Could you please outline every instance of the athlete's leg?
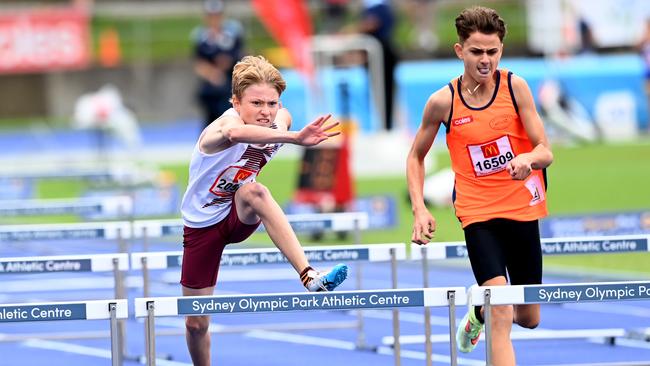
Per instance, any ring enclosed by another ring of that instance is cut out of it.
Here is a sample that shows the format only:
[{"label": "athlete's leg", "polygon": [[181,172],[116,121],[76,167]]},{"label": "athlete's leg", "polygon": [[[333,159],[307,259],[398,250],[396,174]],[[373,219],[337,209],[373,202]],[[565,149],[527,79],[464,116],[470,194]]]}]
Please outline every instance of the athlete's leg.
[{"label": "athlete's leg", "polygon": [[[510,221],[508,231],[511,233],[509,247],[507,251],[507,265],[511,285],[519,285],[542,284],[542,256],[538,221],[521,222]],[[539,304],[514,305],[514,322],[523,327],[532,329],[538,326],[541,317]]]},{"label": "athlete's leg", "polygon": [[[494,219],[489,221],[470,224],[464,229],[468,252],[471,264],[477,283],[483,286],[502,286],[508,284],[507,278],[506,265],[507,248],[503,238],[509,234],[504,228],[504,219]],[[491,314],[492,350],[493,364],[500,366],[514,366],[516,361],[510,335],[513,319],[513,306],[493,306]],[[481,308],[480,313],[484,321],[484,308]]]},{"label": "athlete's leg", "polygon": [[348,267],[344,264],[338,264],[327,272],[317,272],[309,264],[304,252],[294,232],[282,210],[266,187],[256,182],[247,184],[239,188],[235,194],[234,204],[237,212],[237,216],[242,223],[250,225],[262,222],[268,234],[274,243],[292,265],[299,275],[302,283],[309,291],[331,291],[346,279]]},{"label": "athlete's leg", "polygon": [[[209,366],[211,363],[211,353],[210,349],[211,341],[209,330],[210,316],[189,316],[185,318],[186,334],[186,341],[193,365],[198,366]],[[183,296],[204,296],[213,295],[214,287],[210,287],[199,289],[194,289],[183,286],[182,288]]]},{"label": "athlete's leg", "polygon": [[255,182],[246,184],[239,188],[235,194],[234,202],[239,220],[245,224],[253,224],[257,223],[261,220],[270,238],[278,248],[287,258],[297,272],[300,273],[309,266],[308,261],[300,244],[284,213],[267,188],[259,183]]},{"label": "athlete's leg", "polygon": [[[183,253],[181,271],[182,296],[197,296],[212,295],[215,287],[221,257],[226,241],[222,234],[222,229],[227,221],[225,220],[217,224],[203,228],[184,228],[183,243]],[[186,343],[194,365],[210,365],[210,334],[208,330],[211,316],[191,316],[185,318],[186,332]]]},{"label": "athlete's leg", "polygon": [[[515,355],[510,335],[512,327],[513,317],[513,306],[509,305],[503,305],[499,306],[492,306],[491,317],[492,361],[494,365],[503,366],[515,366]],[[482,286],[506,286],[507,282],[506,278],[502,276],[498,276],[483,283]],[[481,312],[485,320],[484,307]]]}]

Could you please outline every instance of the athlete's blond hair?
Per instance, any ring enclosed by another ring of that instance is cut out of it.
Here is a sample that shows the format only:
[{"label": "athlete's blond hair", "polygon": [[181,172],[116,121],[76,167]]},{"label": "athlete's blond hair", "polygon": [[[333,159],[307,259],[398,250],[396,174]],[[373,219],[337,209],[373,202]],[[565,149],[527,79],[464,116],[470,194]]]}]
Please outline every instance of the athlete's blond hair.
[{"label": "athlete's blond hair", "polygon": [[268,84],[275,88],[280,96],[286,88],[286,83],[281,74],[271,63],[262,56],[244,56],[234,67],[232,78],[232,96],[240,100],[245,89],[252,85],[261,83]]}]

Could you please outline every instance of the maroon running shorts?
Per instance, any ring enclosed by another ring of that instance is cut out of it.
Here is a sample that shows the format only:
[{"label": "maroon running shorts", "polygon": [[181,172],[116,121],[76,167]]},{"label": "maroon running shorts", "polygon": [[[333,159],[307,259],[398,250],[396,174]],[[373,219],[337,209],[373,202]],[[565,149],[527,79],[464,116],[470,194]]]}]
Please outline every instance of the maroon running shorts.
[{"label": "maroon running shorts", "polygon": [[215,286],[217,278],[222,252],[227,244],[240,242],[248,238],[259,226],[260,222],[250,225],[242,223],[238,218],[236,208],[233,201],[229,214],[219,223],[203,228],[196,228],[184,227],[183,242],[183,254],[181,276],[181,284],[187,288],[200,289]]}]

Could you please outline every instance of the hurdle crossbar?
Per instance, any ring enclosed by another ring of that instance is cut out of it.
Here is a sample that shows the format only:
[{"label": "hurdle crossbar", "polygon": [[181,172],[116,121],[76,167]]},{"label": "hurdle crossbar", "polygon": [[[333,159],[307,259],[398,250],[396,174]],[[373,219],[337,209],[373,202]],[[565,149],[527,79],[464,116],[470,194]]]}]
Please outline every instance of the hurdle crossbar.
[{"label": "hurdle crossbar", "polygon": [[56,215],[68,214],[75,215],[88,215],[97,214],[114,216],[118,217],[130,214],[133,209],[133,203],[131,198],[127,196],[112,196],[110,197],[92,197],[76,199],[44,199],[22,200],[5,200],[0,208],[0,217],[17,216]]},{"label": "hurdle crossbar", "polygon": [[491,306],[500,305],[540,304],[559,303],[601,302],[616,301],[650,300],[650,281],[622,281],[617,282],[572,283],[560,284],[525,285],[507,286],[491,286],[475,287],[471,289],[471,301],[472,305],[485,307],[486,358],[486,365],[491,365],[491,311]]},{"label": "hurdle crossbar", "polygon": [[[147,365],[155,365],[155,317],[174,316],[198,316],[216,314],[239,313],[256,313],[302,311],[394,308],[417,307],[449,307],[451,312],[449,293],[453,293],[453,304],[464,304],[467,300],[465,289],[461,287],[441,288],[345,291],[328,292],[302,293],[248,294],[232,296],[227,295],[207,296],[135,298],[135,317],[146,318],[146,333]],[[398,333],[393,336],[399,337]]]},{"label": "hurdle crossbar", "polygon": [[[606,253],[645,252],[650,251],[650,235],[618,235],[614,236],[573,237],[557,238],[545,238],[541,239],[542,254],[547,255],[587,254]],[[427,254],[428,258],[432,260],[450,259],[457,258],[464,258],[468,257],[465,242],[459,241],[455,242],[449,242],[431,243],[424,246],[412,244],[411,251],[411,260],[418,260],[422,259],[424,250]]]},{"label": "hurdle crossbar", "polygon": [[45,273],[74,272],[100,272],[113,271],[117,265],[117,270],[121,271],[125,271],[129,269],[129,258],[127,253],[114,253],[112,254],[72,255],[46,256],[12,257],[4,257],[0,258],[0,275],[22,274]]},{"label": "hurdle crossbar", "polygon": [[79,302],[61,302],[6,304],[0,304],[0,323],[19,322],[52,321],[81,320],[95,320],[110,319],[111,358],[113,366],[117,366],[122,364],[122,351],[117,332],[118,319],[124,319],[128,318],[128,308],[126,299],[114,299],[112,300],[95,300]]},{"label": "hurdle crossbar", "polygon": [[103,239],[107,240],[116,239],[129,239],[131,236],[131,223],[127,221],[115,221],[111,222],[77,223],[55,224],[4,225],[0,225],[0,242],[7,241],[13,242],[20,241],[30,241],[86,239]]},{"label": "hurdle crossbar", "polygon": [[[339,261],[348,262],[375,262],[404,260],[406,256],[405,243],[390,243],[386,244],[356,245],[323,246],[304,248],[305,254],[310,263]],[[177,269],[182,266],[182,251],[170,251],[166,252],[139,252],[131,254],[131,269],[141,270],[143,278],[143,293],[145,297],[149,296],[150,270]],[[290,263],[277,248],[252,248],[250,249],[228,249],[224,250],[221,261],[221,266],[245,266]],[[365,339],[363,328],[364,323],[362,314],[360,310],[355,321],[336,323],[336,328],[356,328],[358,337],[357,344],[358,348],[366,348]],[[274,324],[267,324],[263,326],[247,327],[239,327],[226,330],[222,329],[220,332],[250,331],[252,329],[268,329],[282,327],[286,329],[300,330],[306,328],[304,323],[278,325]],[[360,266],[357,270],[357,289],[361,289],[361,269]],[[321,322],[320,325],[322,329],[332,328],[333,324]],[[394,268],[390,273],[396,282],[396,272]],[[308,326],[312,328],[316,325],[312,324]]]},{"label": "hurdle crossbar", "polygon": [[[406,259],[406,249],[404,243],[388,243],[384,244],[354,245],[320,246],[303,248],[309,262],[331,262],[335,261],[356,262],[378,262],[391,260],[391,249],[395,250],[396,260],[402,260]],[[221,261],[220,266],[244,266],[289,263],[286,257],[276,248],[252,248],[250,249],[228,249],[224,250]],[[131,268],[136,269],[143,269],[145,262],[148,269],[158,269],[181,268],[183,251],[167,251],[165,252],[137,252],[131,254]]]},{"label": "hurdle crossbar", "polygon": [[[368,229],[369,225],[369,219],[367,213],[363,212],[342,212],[340,213],[327,213],[299,214],[287,215],[287,218],[294,231],[299,232],[326,231],[341,231],[364,230]],[[176,219],[169,219],[165,220],[138,220],[134,222],[134,237],[139,238],[147,237],[151,238],[177,235],[180,236],[183,234],[183,221]]]}]

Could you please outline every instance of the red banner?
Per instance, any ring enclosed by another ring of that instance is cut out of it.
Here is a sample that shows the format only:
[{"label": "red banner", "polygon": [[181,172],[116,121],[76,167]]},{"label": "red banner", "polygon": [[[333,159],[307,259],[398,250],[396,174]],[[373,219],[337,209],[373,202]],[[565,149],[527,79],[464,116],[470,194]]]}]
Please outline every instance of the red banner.
[{"label": "red banner", "polygon": [[312,23],[305,0],[253,0],[253,5],[261,21],[279,44],[288,50],[294,65],[298,70],[310,76],[313,69],[313,64],[310,49],[310,38],[312,34]]},{"label": "red banner", "polygon": [[0,14],[0,73],[34,72],[67,69],[77,69],[85,67],[89,64],[90,57],[89,36],[89,18],[85,12],[73,9],[55,9],[51,10],[27,11]]}]

